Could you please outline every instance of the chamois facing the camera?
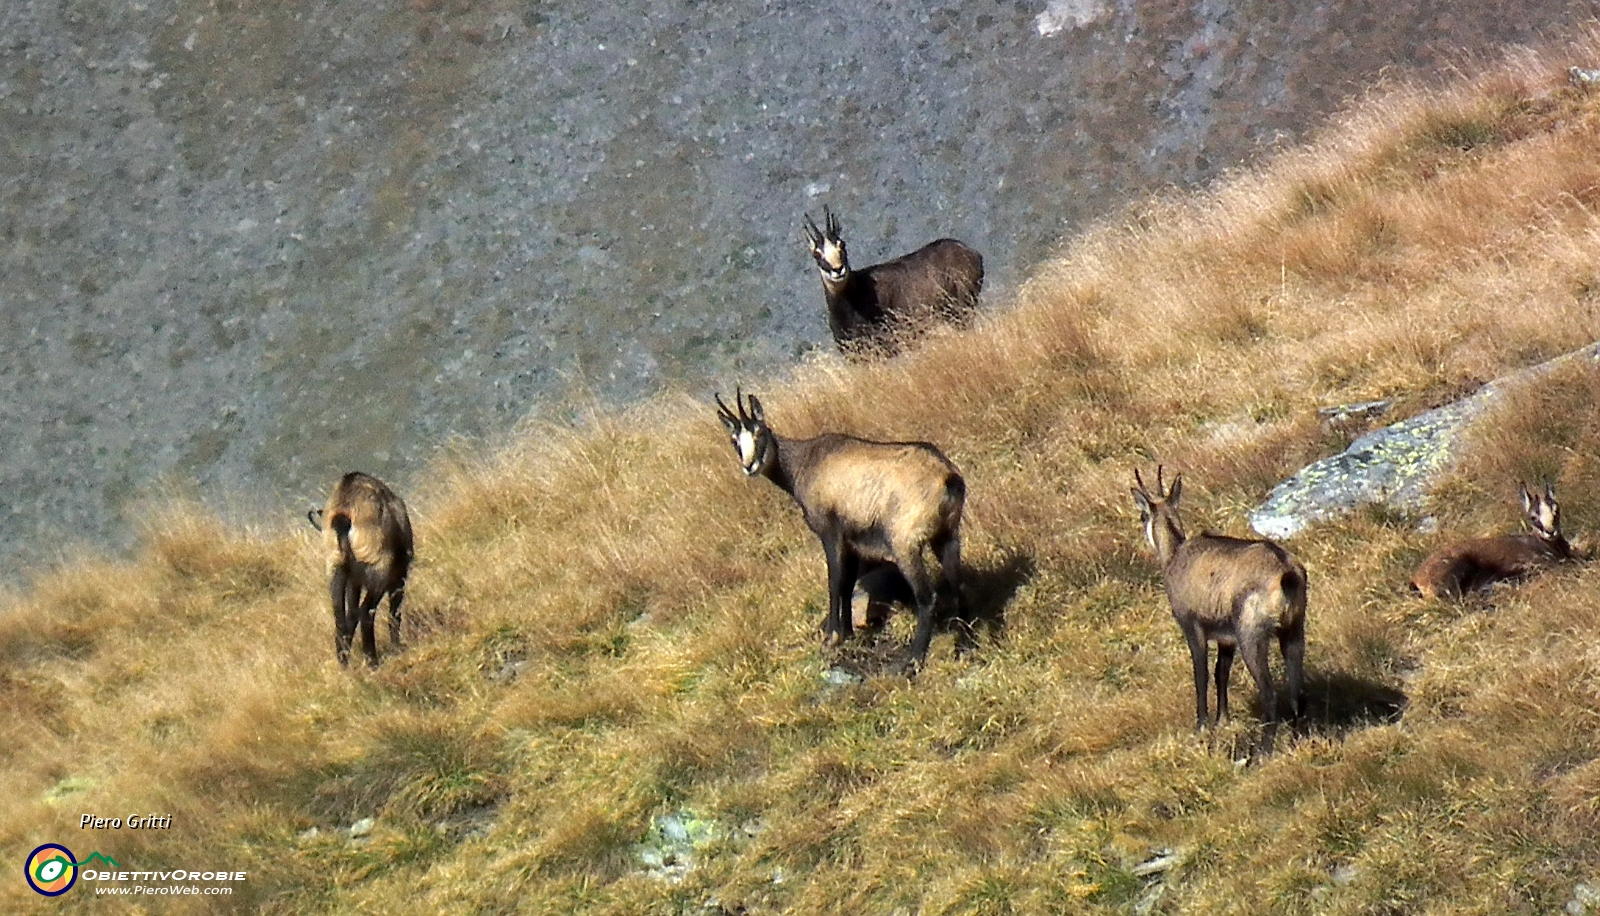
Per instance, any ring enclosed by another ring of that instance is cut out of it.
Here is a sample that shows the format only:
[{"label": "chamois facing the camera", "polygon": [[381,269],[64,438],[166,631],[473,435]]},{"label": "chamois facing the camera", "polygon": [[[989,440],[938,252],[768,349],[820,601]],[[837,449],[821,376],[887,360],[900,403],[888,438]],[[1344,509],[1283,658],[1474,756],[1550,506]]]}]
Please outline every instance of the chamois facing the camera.
[{"label": "chamois facing the camera", "polygon": [[968,327],[974,315],[984,276],[982,255],[961,242],[950,238],[939,239],[905,256],[857,270],[851,268],[837,218],[825,207],[824,227],[820,230],[808,214],[804,218],[804,233],[822,280],[830,328],[840,352],[853,357],[894,356],[908,339],[938,322]]},{"label": "chamois facing the camera", "polygon": [[[860,574],[891,562],[909,585],[916,604],[917,623],[910,650],[909,666],[913,671],[924,662],[931,642],[938,600],[948,598],[960,615],[960,524],[966,488],[958,469],[933,445],[921,442],[876,442],[834,432],[807,439],[782,439],[767,425],[760,400],[736,393],[737,414],[716,397],[720,415],[746,476],[764,476],[792,496],[824,548],[829,580],[829,607],[822,629],[825,643],[832,646],[852,636],[851,596]],[[930,550],[940,566],[937,578],[931,577],[923,554]]]},{"label": "chamois facing the camera", "polygon": [[1518,483],[1524,515],[1533,533],[1479,538],[1451,544],[1427,557],[1412,576],[1411,587],[1428,598],[1455,598],[1486,588],[1499,581],[1522,578],[1558,562],[1576,558],[1577,554],[1561,532],[1560,509],[1554,495],[1553,484],[1547,481],[1542,495],[1531,493],[1525,484]]},{"label": "chamois facing the camera", "polygon": [[1215,676],[1218,722],[1227,716],[1229,675],[1236,648],[1242,652],[1247,669],[1256,683],[1267,727],[1263,745],[1269,748],[1278,711],[1270,664],[1270,645],[1276,640],[1284,657],[1291,714],[1299,717],[1305,643],[1304,622],[1307,599],[1307,576],[1303,565],[1285,549],[1270,541],[1232,538],[1207,532],[1186,539],[1178,513],[1183,476],[1177,474],[1169,490],[1163,491],[1162,469],[1158,466],[1157,489],[1153,495],[1135,470],[1134,498],[1140,510],[1146,536],[1161,564],[1170,607],[1190,649],[1195,690],[1197,729],[1208,725],[1207,668],[1210,641],[1219,644]]},{"label": "chamois facing the camera", "polygon": [[401,608],[409,568],[413,558],[413,536],[405,503],[385,483],[365,473],[353,472],[345,475],[334,487],[321,514],[322,524],[318,526],[315,509],[307,518],[321,531],[336,629],[336,652],[340,665],[348,665],[351,643],[359,624],[363,648],[370,666],[379,664],[374,631],[376,608],[386,594],[389,599],[389,635],[393,648],[401,647]]}]

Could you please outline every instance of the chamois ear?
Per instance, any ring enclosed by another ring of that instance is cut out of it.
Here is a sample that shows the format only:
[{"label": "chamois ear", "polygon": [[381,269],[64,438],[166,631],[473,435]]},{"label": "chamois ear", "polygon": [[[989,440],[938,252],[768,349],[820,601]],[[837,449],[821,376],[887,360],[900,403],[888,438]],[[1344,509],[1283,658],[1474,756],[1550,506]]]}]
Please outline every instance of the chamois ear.
[{"label": "chamois ear", "polygon": [[1553,481],[1547,477],[1544,482],[1545,496],[1547,500],[1554,501],[1555,498],[1553,486]]},{"label": "chamois ear", "polygon": [[1527,488],[1525,484],[1519,481],[1519,492],[1523,509],[1525,514],[1531,515],[1534,507],[1534,498]]},{"label": "chamois ear", "polygon": [[765,423],[764,412],[761,404],[756,396],[753,394],[748,397],[748,401],[751,419],[757,422]]},{"label": "chamois ear", "polygon": [[1182,485],[1182,473],[1176,475],[1169,489],[1165,500],[1168,506],[1176,508],[1181,497]]},{"label": "chamois ear", "polygon": [[1149,498],[1146,493],[1139,489],[1129,488],[1140,511],[1143,520],[1147,520],[1152,516],[1154,511]]}]

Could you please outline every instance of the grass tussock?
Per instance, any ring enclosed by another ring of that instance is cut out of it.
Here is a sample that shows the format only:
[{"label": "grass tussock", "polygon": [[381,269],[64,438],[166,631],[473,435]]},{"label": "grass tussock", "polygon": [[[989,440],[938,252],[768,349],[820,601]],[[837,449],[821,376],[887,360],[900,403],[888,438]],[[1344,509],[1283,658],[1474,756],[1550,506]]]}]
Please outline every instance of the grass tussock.
[{"label": "grass tussock", "polygon": [[[1133,468],[1162,463],[1185,473],[1187,524],[1243,534],[1245,514],[1282,475],[1348,441],[1316,418],[1319,406],[1387,397],[1414,414],[1509,371],[1600,338],[1599,97],[1567,86],[1564,67],[1600,53],[1593,36],[1541,54],[1523,53],[1452,87],[1386,90],[1358,103],[1321,139],[1200,193],[1156,199],[1074,240],[972,333],[937,332],[917,350],[883,366],[811,361],[781,379],[745,379],[784,436],[832,431],[937,442],[965,472],[970,488],[965,534],[968,598],[983,620],[977,647],[958,657],[945,633],[916,683],[889,673],[911,627],[902,613],[881,637],[827,656],[816,643],[825,594],[820,550],[784,494],[741,477],[708,403],[679,395],[588,417],[576,428],[532,427],[498,454],[453,459],[407,489],[420,545],[407,603],[407,648],[371,671],[336,666],[319,552],[304,525],[230,531],[201,509],[180,505],[153,522],[140,557],[121,564],[86,557],[42,578],[0,613],[0,847],[13,862],[46,840],[149,868],[214,864],[250,872],[233,897],[173,898],[170,912],[1005,914],[1047,912],[1553,912],[1600,872],[1600,607],[1591,566],[1576,564],[1457,605],[1419,600],[1404,588],[1414,564],[1445,539],[1514,528],[1516,480],[1554,480],[1572,535],[1600,527],[1600,384],[1592,366],[1573,366],[1513,391],[1477,428],[1466,459],[1434,494],[1438,533],[1420,534],[1414,519],[1374,509],[1316,529],[1291,544],[1310,571],[1308,720],[1269,757],[1242,766],[1258,720],[1248,679],[1234,671],[1236,722],[1193,735],[1188,665],[1128,495]],[[171,831],[78,831],[80,814],[171,813]],[[140,912],[79,887],[52,909]],[[39,903],[17,882],[0,888],[0,908],[20,912]]]}]

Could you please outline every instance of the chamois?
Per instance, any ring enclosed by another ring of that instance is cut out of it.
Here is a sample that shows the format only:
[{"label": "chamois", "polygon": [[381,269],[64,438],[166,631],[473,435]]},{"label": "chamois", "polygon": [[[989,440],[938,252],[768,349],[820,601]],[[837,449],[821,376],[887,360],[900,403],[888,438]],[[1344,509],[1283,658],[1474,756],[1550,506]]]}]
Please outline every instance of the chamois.
[{"label": "chamois", "polygon": [[909,336],[925,329],[930,322],[940,321],[964,327],[972,322],[984,275],[982,256],[962,242],[948,238],[939,239],[905,256],[857,270],[851,269],[837,218],[825,207],[824,228],[820,230],[808,214],[804,218],[804,232],[822,279],[830,328],[840,351],[850,357],[894,356]]},{"label": "chamois", "polygon": [[1304,566],[1282,547],[1270,541],[1232,538],[1208,532],[1186,539],[1178,513],[1183,475],[1176,476],[1169,490],[1163,491],[1162,468],[1158,465],[1157,492],[1151,495],[1136,469],[1132,493],[1141,513],[1145,534],[1163,568],[1165,587],[1174,617],[1190,649],[1196,697],[1196,727],[1203,730],[1208,725],[1207,670],[1210,640],[1219,644],[1215,675],[1218,723],[1227,716],[1228,680],[1235,649],[1240,649],[1260,695],[1267,730],[1263,737],[1264,747],[1269,747],[1277,717],[1276,694],[1270,668],[1270,642],[1275,635],[1285,661],[1291,714],[1299,717],[1305,641],[1304,626],[1308,582]]},{"label": "chamois", "polygon": [[1411,585],[1414,590],[1429,598],[1453,598],[1486,588],[1499,581],[1524,577],[1554,563],[1575,558],[1577,554],[1561,532],[1560,510],[1554,495],[1553,484],[1547,481],[1542,495],[1535,495],[1519,482],[1519,490],[1525,517],[1533,533],[1479,538],[1451,544],[1433,553],[1420,564],[1412,577]]},{"label": "chamois", "polygon": [[[853,635],[851,596],[860,575],[893,563],[913,593],[918,617],[907,666],[913,671],[924,662],[931,642],[937,599],[947,595],[960,615],[960,522],[967,487],[955,465],[933,445],[922,442],[876,442],[834,432],[807,439],[780,439],[767,424],[759,399],[736,392],[737,414],[715,396],[720,415],[746,476],[764,476],[793,497],[824,549],[829,579],[829,607],[822,629],[825,645],[836,645]],[[923,551],[931,550],[941,566],[938,585],[930,578]]]},{"label": "chamois", "polygon": [[[308,512],[308,520],[322,532],[331,599],[336,627],[336,654],[340,664],[348,667],[350,648],[358,623],[361,629],[362,647],[371,666],[379,664],[373,625],[377,607],[386,594],[389,598],[389,634],[393,648],[401,647],[401,608],[407,576],[413,557],[413,536],[405,503],[381,480],[360,472],[347,473],[334,487],[324,509]],[[325,524],[318,525],[319,514]]]}]

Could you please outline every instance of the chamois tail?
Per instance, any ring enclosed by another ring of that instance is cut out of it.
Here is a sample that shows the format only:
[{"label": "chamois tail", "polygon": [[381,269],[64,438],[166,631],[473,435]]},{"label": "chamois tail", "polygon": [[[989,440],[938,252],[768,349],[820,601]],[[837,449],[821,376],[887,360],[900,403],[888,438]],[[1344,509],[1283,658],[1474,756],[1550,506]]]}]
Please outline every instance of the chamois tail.
[{"label": "chamois tail", "polygon": [[1291,605],[1304,605],[1306,598],[1307,584],[1303,573],[1298,569],[1291,568],[1283,573],[1279,584],[1285,602]]},{"label": "chamois tail", "polygon": [[340,554],[343,561],[347,563],[351,560],[353,556],[349,537],[352,526],[351,517],[345,511],[337,511],[327,521],[328,525],[335,534]]},{"label": "chamois tail", "polygon": [[945,518],[959,518],[963,508],[966,495],[966,485],[962,476],[958,473],[952,472],[945,480],[945,492],[940,505],[940,515]]}]

